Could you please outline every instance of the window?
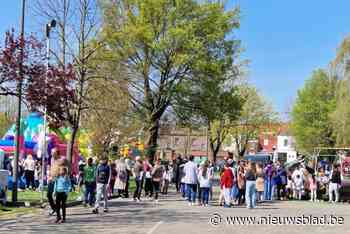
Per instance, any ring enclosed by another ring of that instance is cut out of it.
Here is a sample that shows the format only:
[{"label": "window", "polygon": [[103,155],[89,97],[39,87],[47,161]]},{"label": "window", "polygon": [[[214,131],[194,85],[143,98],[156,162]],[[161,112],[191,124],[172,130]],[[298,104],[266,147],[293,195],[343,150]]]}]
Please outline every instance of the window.
[{"label": "window", "polygon": [[284,139],[284,147],[287,147],[288,145],[288,139]]}]

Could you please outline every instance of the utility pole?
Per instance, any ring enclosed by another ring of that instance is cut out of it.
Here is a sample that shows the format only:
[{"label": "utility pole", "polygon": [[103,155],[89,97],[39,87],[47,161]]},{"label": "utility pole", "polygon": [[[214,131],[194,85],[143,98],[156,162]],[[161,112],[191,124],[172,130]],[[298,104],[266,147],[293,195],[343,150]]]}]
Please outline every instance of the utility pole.
[{"label": "utility pole", "polygon": [[20,139],[21,119],[21,115],[22,93],[22,84],[24,77],[23,71],[24,49],[25,45],[24,38],[24,29],[25,7],[25,0],[22,0],[22,7],[21,22],[20,43],[20,54],[21,52],[19,67],[19,79],[17,83],[18,104],[17,109],[16,130],[16,144],[14,161],[13,174],[13,182],[12,199],[13,205],[16,205],[17,201],[17,193],[18,187],[17,189],[18,175],[18,164],[20,152]]},{"label": "utility pole", "polygon": [[[46,139],[47,135],[47,84],[49,76],[50,60],[50,33],[52,28],[56,27],[56,21],[52,20],[50,23],[46,24],[46,33],[47,51],[46,55],[47,63],[46,71],[45,84],[45,96],[46,100],[44,110],[44,120],[43,127],[44,127],[43,146],[41,158],[42,162],[42,179],[41,177],[42,186],[44,185],[45,164],[45,159],[47,152],[47,143]],[[44,199],[44,190],[42,187],[41,195],[41,203],[43,203]]]}]

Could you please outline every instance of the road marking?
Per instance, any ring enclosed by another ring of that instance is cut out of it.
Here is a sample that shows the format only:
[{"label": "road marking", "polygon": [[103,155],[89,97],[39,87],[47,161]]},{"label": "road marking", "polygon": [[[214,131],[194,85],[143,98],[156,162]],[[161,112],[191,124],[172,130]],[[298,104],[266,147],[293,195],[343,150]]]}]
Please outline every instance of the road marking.
[{"label": "road marking", "polygon": [[147,233],[148,234],[152,234],[163,222],[164,221],[160,221],[154,225]]}]

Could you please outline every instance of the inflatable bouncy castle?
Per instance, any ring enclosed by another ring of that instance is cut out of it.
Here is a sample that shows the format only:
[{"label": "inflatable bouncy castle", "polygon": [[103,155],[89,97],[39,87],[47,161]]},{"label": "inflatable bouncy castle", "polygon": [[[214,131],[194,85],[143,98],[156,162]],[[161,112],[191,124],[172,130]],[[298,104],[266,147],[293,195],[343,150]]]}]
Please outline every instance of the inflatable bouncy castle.
[{"label": "inflatable bouncy castle", "polygon": [[[43,125],[44,121],[43,116],[39,113],[30,113],[26,118],[21,120],[20,139],[20,152],[21,158],[27,157],[26,155],[30,154],[37,158],[41,158],[42,153],[40,151],[43,147],[42,148],[44,134],[43,133]],[[60,156],[62,157],[66,157],[66,152],[67,148],[66,139],[58,133],[62,131],[58,129],[53,130],[51,128],[47,135],[47,146],[45,154],[49,165],[51,161],[51,151],[53,148],[57,148]],[[15,150],[15,145],[16,127],[14,123],[7,132],[0,142],[0,150],[4,151],[6,156],[14,154]],[[73,150],[72,169],[73,173],[77,172],[79,157],[79,151],[76,145]]]}]

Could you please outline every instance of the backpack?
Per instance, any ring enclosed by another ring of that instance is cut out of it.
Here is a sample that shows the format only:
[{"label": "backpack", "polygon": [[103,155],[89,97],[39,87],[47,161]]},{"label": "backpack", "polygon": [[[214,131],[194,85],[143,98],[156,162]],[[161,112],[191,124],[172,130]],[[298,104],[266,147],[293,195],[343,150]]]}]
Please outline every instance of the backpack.
[{"label": "backpack", "polygon": [[98,182],[103,184],[107,184],[108,183],[110,170],[108,165],[100,165],[98,168],[97,172]]}]

